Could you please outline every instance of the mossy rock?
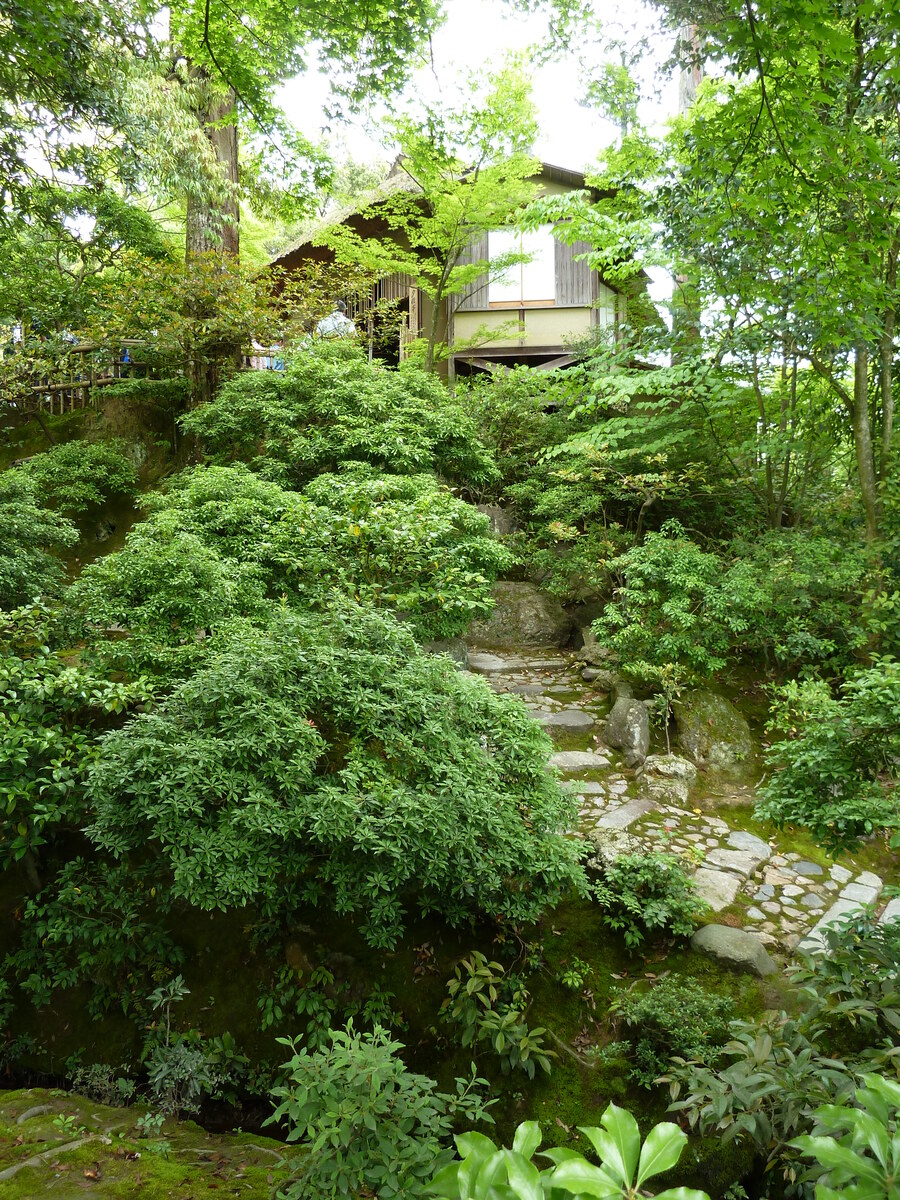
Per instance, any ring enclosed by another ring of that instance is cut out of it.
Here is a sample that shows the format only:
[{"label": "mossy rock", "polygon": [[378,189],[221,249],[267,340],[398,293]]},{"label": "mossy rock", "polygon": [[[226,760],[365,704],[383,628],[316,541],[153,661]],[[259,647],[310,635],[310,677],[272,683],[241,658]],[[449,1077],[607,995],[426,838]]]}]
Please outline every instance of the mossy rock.
[{"label": "mossy rock", "polygon": [[748,722],[727,697],[705,689],[688,691],[674,703],[673,708],[680,746],[685,755],[698,766],[718,768],[730,767],[748,760],[753,755],[754,747]]},{"label": "mossy rock", "polygon": [[255,1200],[269,1200],[275,1185],[285,1180],[288,1174],[283,1162],[284,1147],[274,1140],[249,1134],[210,1134],[192,1122],[167,1120],[158,1135],[150,1139],[140,1139],[135,1122],[145,1109],[109,1107],[79,1095],[37,1088],[0,1093],[0,1194],[7,1200],[31,1200],[42,1195],[67,1200],[92,1195],[116,1200],[139,1197],[143,1200],[198,1200],[214,1191]]}]

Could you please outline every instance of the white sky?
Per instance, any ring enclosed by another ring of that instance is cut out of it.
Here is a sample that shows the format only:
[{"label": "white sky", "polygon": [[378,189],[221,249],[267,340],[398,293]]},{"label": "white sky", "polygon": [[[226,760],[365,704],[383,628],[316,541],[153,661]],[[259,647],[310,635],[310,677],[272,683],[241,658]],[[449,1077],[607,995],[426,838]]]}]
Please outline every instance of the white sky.
[{"label": "white sky", "polygon": [[[513,12],[498,0],[444,0],[448,18],[433,39],[434,71],[429,64],[416,72],[406,92],[410,97],[424,91],[431,99],[450,88],[461,71],[478,70],[500,62],[506,52],[522,50],[546,41],[546,25],[544,17]],[[551,63],[536,70],[533,76],[534,97],[539,114],[540,134],[535,150],[541,159],[570,169],[581,169],[593,162],[600,150],[614,140],[615,130],[595,112],[578,105],[578,65],[571,60]],[[677,109],[677,87],[674,82],[655,79],[656,69],[668,56],[672,41],[658,30],[655,16],[638,0],[624,7],[628,0],[595,0],[595,9],[608,36],[621,37],[630,42],[643,35],[651,41],[651,52],[642,62],[641,81],[647,96],[642,115],[647,124],[660,127]],[[327,79],[322,73],[313,72],[284,84],[277,98],[293,123],[307,135],[317,140],[325,131],[323,107],[327,94]],[[329,138],[338,157],[349,156],[367,161],[392,158],[391,150],[379,145],[376,111],[367,122],[364,117],[331,129]]]}]

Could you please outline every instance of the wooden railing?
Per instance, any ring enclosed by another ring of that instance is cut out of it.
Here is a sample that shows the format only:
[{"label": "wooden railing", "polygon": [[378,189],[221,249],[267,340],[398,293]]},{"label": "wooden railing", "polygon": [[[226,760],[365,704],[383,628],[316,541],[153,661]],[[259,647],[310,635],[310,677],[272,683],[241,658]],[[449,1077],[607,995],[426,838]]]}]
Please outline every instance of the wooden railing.
[{"label": "wooden railing", "polygon": [[64,361],[46,378],[37,380],[29,390],[31,404],[50,414],[59,414],[99,405],[99,390],[127,378],[153,376],[153,370],[145,363],[136,360],[132,351],[138,351],[146,345],[143,341],[126,339],[113,348],[92,342],[75,343],[69,348]]}]

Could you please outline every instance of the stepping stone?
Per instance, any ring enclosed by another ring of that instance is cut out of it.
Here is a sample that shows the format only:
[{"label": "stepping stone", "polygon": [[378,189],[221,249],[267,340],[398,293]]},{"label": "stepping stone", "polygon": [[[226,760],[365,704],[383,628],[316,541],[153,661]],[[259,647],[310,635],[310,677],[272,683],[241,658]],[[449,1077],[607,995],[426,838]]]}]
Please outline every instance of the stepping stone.
[{"label": "stepping stone", "polygon": [[817,864],[806,860],[795,861],[792,869],[797,874],[808,877],[822,875],[824,874],[823,868]]},{"label": "stepping stone", "polygon": [[809,892],[802,896],[799,902],[804,908],[820,910],[825,908],[825,902],[817,893]]},{"label": "stepping stone", "polygon": [[767,859],[772,855],[771,847],[762,839],[746,831],[736,830],[731,832],[727,839],[727,845],[732,848],[757,854],[761,860]]},{"label": "stepping stone", "polygon": [[900,919],[900,897],[895,897],[888,902],[880,918],[880,923],[886,924]]},{"label": "stepping stone", "polygon": [[778,915],[781,911],[781,906],[777,901],[771,900],[763,901],[761,906],[763,910],[771,915]]},{"label": "stepping stone", "polygon": [[840,898],[853,900],[866,905],[875,903],[881,891],[881,887],[867,886],[858,882],[853,882],[845,886],[840,893]]},{"label": "stepping stone", "polygon": [[835,864],[830,869],[830,874],[833,880],[841,884],[849,882],[852,877],[852,872],[845,868]]},{"label": "stepping stone", "polygon": [[847,916],[860,911],[862,907],[859,902],[848,898],[838,898],[825,914],[810,931],[799,943],[797,949],[801,952],[807,954],[814,954],[819,953],[824,949],[825,943],[824,931],[827,926],[837,923]]},{"label": "stepping stone", "polygon": [[529,683],[516,683],[512,684],[508,684],[506,690],[512,693],[527,696],[532,696],[543,699],[543,687],[541,684]]},{"label": "stepping stone", "polygon": [[738,874],[746,878],[750,876],[763,859],[758,855],[749,851],[731,850],[721,847],[711,851],[707,856],[707,862],[713,865]]},{"label": "stepping stone", "polygon": [[746,914],[749,919],[755,921],[761,921],[765,919],[765,913],[755,906],[751,906],[747,910]]},{"label": "stepping stone", "polygon": [[574,785],[578,795],[604,795],[606,791],[603,784],[595,781],[583,781]]},{"label": "stepping stone", "polygon": [[694,873],[693,881],[698,893],[710,906],[712,910],[718,912],[732,904],[735,900],[740,886],[740,879],[735,875],[723,871],[719,871],[701,867]]},{"label": "stepping stone", "polygon": [[775,889],[773,885],[769,884],[763,884],[762,883],[752,898],[756,901],[767,900],[774,898]]},{"label": "stepping stone", "polygon": [[863,886],[877,888],[879,893],[883,887],[883,880],[877,874],[870,872],[862,872],[856,878],[855,883]]},{"label": "stepping stone", "polygon": [[794,884],[787,884],[782,889],[784,896],[792,898],[797,897],[803,894],[804,889],[798,885]]},{"label": "stepping stone", "polygon": [[722,925],[710,924],[699,929],[692,937],[691,944],[694,949],[706,953],[735,970],[750,973],[762,977],[770,975],[777,971],[777,966],[759,939],[751,932]]},{"label": "stepping stone", "polygon": [[550,764],[564,772],[575,772],[593,769],[603,769],[610,765],[610,759],[603,753],[591,751],[560,751],[550,757]]},{"label": "stepping stone", "polygon": [[589,714],[579,709],[563,709],[557,712],[541,717],[540,721],[543,726],[550,728],[572,729],[576,730],[589,729],[594,726],[594,718]]},{"label": "stepping stone", "polygon": [[641,799],[635,799],[609,812],[599,820],[598,825],[603,828],[616,829],[625,829],[638,818],[654,808],[652,802]]},{"label": "stepping stone", "polygon": [[469,667],[472,672],[491,673],[503,671],[509,667],[509,661],[488,653],[469,653]]}]

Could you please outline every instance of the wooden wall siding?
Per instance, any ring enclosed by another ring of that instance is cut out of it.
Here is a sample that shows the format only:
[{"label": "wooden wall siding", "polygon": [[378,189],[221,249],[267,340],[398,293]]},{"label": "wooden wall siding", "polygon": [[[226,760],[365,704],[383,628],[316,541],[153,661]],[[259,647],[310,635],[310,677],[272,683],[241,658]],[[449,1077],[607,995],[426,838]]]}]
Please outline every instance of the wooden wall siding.
[{"label": "wooden wall siding", "polygon": [[[489,308],[488,284],[488,275],[481,275],[475,280],[465,295],[458,299],[451,298],[450,305],[460,311],[473,311]],[[488,245],[488,234],[484,233],[471,242],[458,261],[458,265],[466,265],[479,261],[488,259],[489,252]]]},{"label": "wooden wall siding", "polygon": [[592,273],[587,261],[575,257],[591,250],[587,242],[579,241],[570,245],[558,240],[555,243],[555,262],[556,306],[561,307],[586,307],[592,303]]}]

